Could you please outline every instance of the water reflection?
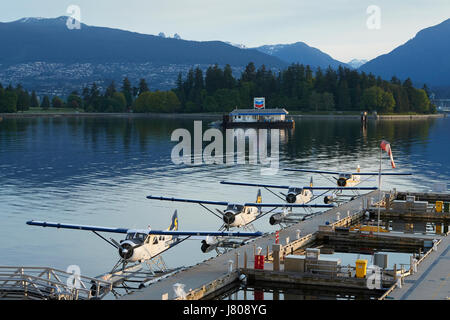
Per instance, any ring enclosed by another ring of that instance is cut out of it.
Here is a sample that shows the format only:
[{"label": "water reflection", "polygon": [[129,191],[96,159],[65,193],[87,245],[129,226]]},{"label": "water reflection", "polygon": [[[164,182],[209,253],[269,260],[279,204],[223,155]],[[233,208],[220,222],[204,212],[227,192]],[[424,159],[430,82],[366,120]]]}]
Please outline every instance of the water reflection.
[{"label": "water reflection", "polygon": [[301,285],[297,285],[277,284],[276,286],[272,286],[268,283],[263,286],[237,286],[219,296],[213,299],[228,300],[365,300],[376,299],[383,294],[381,291],[375,290],[363,290],[339,288]]}]

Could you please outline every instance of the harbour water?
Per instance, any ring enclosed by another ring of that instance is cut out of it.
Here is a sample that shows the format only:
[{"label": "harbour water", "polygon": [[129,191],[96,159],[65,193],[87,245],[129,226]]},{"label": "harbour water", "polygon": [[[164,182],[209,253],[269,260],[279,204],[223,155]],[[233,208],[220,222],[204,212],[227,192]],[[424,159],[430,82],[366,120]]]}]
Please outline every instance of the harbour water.
[{"label": "harbour water", "polygon": [[[2,219],[0,226],[0,265],[49,266],[65,270],[69,265],[78,265],[84,275],[95,276],[111,269],[118,259],[117,250],[90,232],[50,229],[27,226],[25,222],[32,219],[36,220],[119,227],[165,229],[169,226],[172,213],[177,208],[180,230],[217,230],[221,225],[221,221],[197,205],[146,200],[146,195],[153,195],[236,202],[247,202],[256,200],[256,189],[221,185],[219,181],[226,180],[302,186],[308,185],[312,175],[279,170],[275,176],[261,176],[260,166],[249,164],[175,165],[171,159],[172,148],[178,143],[170,140],[174,129],[183,128],[193,133],[193,118],[176,118],[80,117],[3,119],[0,123],[0,215]],[[383,178],[383,189],[395,188],[399,190],[420,191],[431,189],[433,183],[446,182],[450,179],[449,145],[450,141],[450,120],[445,118],[408,121],[370,121],[366,130],[362,129],[358,120],[318,120],[314,119],[296,120],[296,129],[282,132],[280,142],[280,168],[303,168],[353,171],[359,164],[362,171],[377,171],[379,164],[379,143],[384,138],[391,143],[398,172],[413,172],[413,176],[391,177]],[[186,241],[162,255],[170,268],[195,264],[214,255],[201,253],[199,240]],[[269,225],[267,217],[254,223],[256,229],[265,232],[275,231],[278,227]],[[330,181],[319,175],[314,175],[314,184],[318,186],[331,185]],[[275,196],[263,190],[263,202],[280,202]],[[391,170],[387,156],[383,154],[383,170]],[[375,186],[379,183],[375,177],[362,185]],[[204,131],[207,127],[209,120],[203,119]]]}]

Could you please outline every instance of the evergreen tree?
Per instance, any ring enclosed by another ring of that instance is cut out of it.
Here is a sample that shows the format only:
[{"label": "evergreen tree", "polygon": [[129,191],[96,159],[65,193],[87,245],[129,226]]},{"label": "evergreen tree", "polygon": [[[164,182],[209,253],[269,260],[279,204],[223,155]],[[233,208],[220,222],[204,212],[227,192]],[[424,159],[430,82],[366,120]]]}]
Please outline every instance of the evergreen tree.
[{"label": "evergreen tree", "polygon": [[140,80],[139,85],[139,89],[138,96],[145,92],[146,92],[150,91],[145,79],[143,78],[141,79]]},{"label": "evergreen tree", "polygon": [[122,92],[126,100],[126,104],[128,108],[129,107],[132,105],[133,101],[133,96],[135,96],[135,95],[131,86],[131,84],[128,78],[126,77],[125,77],[122,84]]},{"label": "evergreen tree", "polygon": [[48,110],[50,107],[50,100],[48,96],[46,94],[43,98],[43,100],[41,104],[41,108],[44,110]]},{"label": "evergreen tree", "polygon": [[35,91],[33,89],[31,97],[30,106],[32,108],[39,108],[39,101]]}]

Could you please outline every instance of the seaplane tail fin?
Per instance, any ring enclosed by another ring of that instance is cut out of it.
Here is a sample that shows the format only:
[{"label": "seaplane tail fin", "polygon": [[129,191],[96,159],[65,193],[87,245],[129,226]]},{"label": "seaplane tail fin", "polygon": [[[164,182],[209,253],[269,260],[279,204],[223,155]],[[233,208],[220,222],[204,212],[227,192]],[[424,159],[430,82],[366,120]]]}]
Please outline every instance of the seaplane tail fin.
[{"label": "seaplane tail fin", "polygon": [[262,203],[262,200],[261,189],[258,189],[257,197],[256,199],[256,203]]},{"label": "seaplane tail fin", "polygon": [[177,210],[175,210],[174,215],[173,213],[171,224],[169,228],[169,231],[177,231],[178,229],[178,219]]},{"label": "seaplane tail fin", "polygon": [[310,187],[313,187],[313,178],[311,175],[310,183]]}]

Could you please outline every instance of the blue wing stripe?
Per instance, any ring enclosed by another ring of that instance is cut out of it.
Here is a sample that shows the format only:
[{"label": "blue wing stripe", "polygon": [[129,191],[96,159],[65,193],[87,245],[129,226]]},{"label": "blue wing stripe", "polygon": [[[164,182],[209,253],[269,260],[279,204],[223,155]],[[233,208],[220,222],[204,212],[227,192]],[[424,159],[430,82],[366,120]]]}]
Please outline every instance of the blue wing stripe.
[{"label": "blue wing stripe", "polygon": [[184,236],[223,236],[246,237],[255,237],[262,236],[262,232],[255,232],[251,233],[247,232],[232,232],[204,231],[178,231],[156,230],[151,230],[147,233],[149,234],[156,235],[161,235]]},{"label": "blue wing stripe", "polygon": [[224,206],[228,205],[228,202],[212,201],[197,200],[191,199],[172,198],[166,197],[161,197],[153,196],[149,195],[148,197],[147,195],[147,199],[157,200],[166,201],[184,202],[191,203],[203,204],[220,205],[224,205]]},{"label": "blue wing stripe", "polygon": [[55,223],[51,222],[35,221],[29,221],[25,223],[33,226],[50,227],[54,228],[71,229],[75,230],[94,231],[105,232],[126,234],[129,229],[121,228],[110,228],[106,227],[90,226],[83,225],[69,224]]},{"label": "blue wing stripe", "polygon": [[288,169],[282,169],[285,171],[303,172],[317,173],[330,174],[340,174],[340,172],[330,171],[315,170],[303,169],[290,169],[286,168]]},{"label": "blue wing stripe", "polygon": [[[381,175],[412,175],[412,173],[398,173],[386,172],[382,172]],[[352,173],[352,175],[377,175],[380,173],[376,172],[368,172],[360,173],[356,172],[358,173]]]},{"label": "blue wing stripe", "polygon": [[321,204],[284,204],[276,203],[278,204],[270,203],[263,203],[265,204],[257,203],[247,203],[243,205],[245,206],[264,207],[302,207],[321,208],[330,208],[335,207],[334,205],[330,204],[331,205]]},{"label": "blue wing stripe", "polygon": [[248,186],[261,187],[274,188],[287,189],[290,187],[288,186],[276,185],[258,184],[246,183],[236,182],[232,182],[222,181],[219,183],[224,184],[233,185],[244,186]]},{"label": "blue wing stripe", "polygon": [[[262,236],[262,232],[229,232],[223,231],[224,232],[215,231],[180,231],[158,230],[142,230],[142,232],[146,232],[152,235],[161,235],[184,236],[223,236],[246,237],[255,237]],[[119,233],[125,233],[133,229],[117,228],[112,228],[92,226],[69,224],[55,223],[51,222],[35,221],[28,221],[26,224],[35,226],[48,227],[68,229],[90,231],[106,232]]]},{"label": "blue wing stripe", "polygon": [[313,190],[376,190],[379,188],[375,187],[304,187],[304,189]]}]

